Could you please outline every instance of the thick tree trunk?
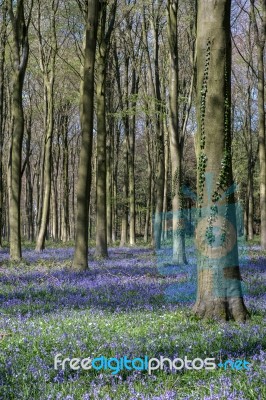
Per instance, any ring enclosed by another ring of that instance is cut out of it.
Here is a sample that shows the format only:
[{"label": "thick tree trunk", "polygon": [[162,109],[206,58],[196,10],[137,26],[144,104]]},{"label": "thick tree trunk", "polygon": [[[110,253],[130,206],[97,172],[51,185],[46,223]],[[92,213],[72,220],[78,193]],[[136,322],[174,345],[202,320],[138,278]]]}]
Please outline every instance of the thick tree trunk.
[{"label": "thick tree trunk", "polygon": [[200,0],[198,4],[197,64],[197,107],[198,129],[196,144],[198,168],[198,211],[199,217],[196,232],[196,241],[198,252],[198,285],[197,300],[193,311],[200,317],[226,320],[232,318],[238,321],[245,321],[248,315],[243,299],[238,258],[237,233],[232,174],[231,147],[231,73],[230,0],[212,0],[206,1]]},{"label": "thick tree trunk", "polygon": [[2,239],[3,231],[2,233],[3,219],[3,167],[2,158],[3,154],[4,124],[4,112],[3,114],[4,106],[4,73],[5,59],[6,37],[6,33],[7,25],[6,21],[7,15],[7,5],[5,0],[2,5],[1,16],[2,21],[1,25],[0,36],[0,247],[2,247]]},{"label": "thick tree trunk", "polygon": [[266,132],[265,109],[265,78],[264,57],[264,53],[266,38],[266,1],[262,0],[261,5],[262,13],[261,18],[262,24],[260,32],[255,14],[255,0],[251,0],[251,19],[254,29],[256,48],[257,46],[258,70],[258,101],[259,123],[259,150],[260,172],[260,207],[261,229],[261,246],[262,250],[266,250]]},{"label": "thick tree trunk", "polygon": [[258,95],[259,119],[259,149],[260,171],[260,207],[261,229],[261,246],[262,250],[266,250],[266,140],[265,107],[265,87],[264,64],[263,60],[264,58],[264,51],[259,48],[258,51],[259,64]]},{"label": "thick tree trunk", "polygon": [[24,120],[22,100],[22,89],[24,77],[19,72],[15,72],[13,78],[13,95],[12,112],[14,124],[13,127],[11,156],[11,176],[10,219],[10,258],[15,261],[20,259],[22,255],[21,250],[20,210],[21,179],[22,142],[24,131]]},{"label": "thick tree trunk", "polygon": [[91,162],[93,138],[93,118],[94,96],[94,72],[98,17],[98,0],[88,0],[88,10],[86,26],[86,38],[83,81],[81,99],[81,116],[82,138],[79,166],[77,189],[77,205],[76,228],[75,251],[73,263],[73,267],[78,270],[83,270],[88,268],[88,211],[90,200],[91,176]]}]

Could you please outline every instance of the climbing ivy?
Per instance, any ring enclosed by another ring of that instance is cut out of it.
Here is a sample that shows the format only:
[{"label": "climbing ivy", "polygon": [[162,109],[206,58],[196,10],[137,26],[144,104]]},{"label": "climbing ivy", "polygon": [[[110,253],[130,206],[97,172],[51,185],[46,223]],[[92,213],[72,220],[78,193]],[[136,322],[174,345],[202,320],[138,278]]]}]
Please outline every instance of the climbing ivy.
[{"label": "climbing ivy", "polygon": [[223,158],[221,162],[221,170],[218,179],[216,183],[216,188],[212,196],[212,199],[214,203],[219,201],[224,190],[226,190],[226,202],[225,209],[224,220],[223,224],[221,228],[221,245],[224,245],[226,240],[226,234],[228,225],[229,209],[229,199],[230,195],[228,191],[228,179],[230,175],[231,155],[231,151],[230,147],[231,143],[230,132],[230,102],[228,86],[229,84],[228,79],[227,60],[225,57],[225,69],[224,73],[225,77],[225,93],[224,116],[224,153]]},{"label": "climbing ivy", "polygon": [[228,90],[228,80],[227,61],[225,60],[225,93],[224,116],[224,153],[223,158],[221,162],[221,170],[218,179],[216,183],[216,188],[212,196],[213,202],[218,202],[221,197],[220,191],[224,191],[227,188],[229,175],[230,174],[231,156],[230,141],[231,143],[230,136],[230,102]]},{"label": "climbing ivy", "polygon": [[198,185],[199,183],[199,195],[198,200],[199,208],[201,209],[203,199],[203,195],[205,178],[205,174],[207,162],[207,157],[204,151],[206,139],[205,126],[206,103],[207,89],[208,85],[209,69],[211,49],[211,43],[209,38],[206,47],[206,55],[205,66],[204,70],[202,87],[201,91],[200,114],[200,152],[198,162],[199,180]]}]

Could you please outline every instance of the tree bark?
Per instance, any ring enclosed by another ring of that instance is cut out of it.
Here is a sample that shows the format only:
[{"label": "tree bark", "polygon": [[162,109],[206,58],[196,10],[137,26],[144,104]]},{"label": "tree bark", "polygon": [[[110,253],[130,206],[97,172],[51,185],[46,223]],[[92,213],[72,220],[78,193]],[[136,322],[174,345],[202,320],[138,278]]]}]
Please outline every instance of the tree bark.
[{"label": "tree bark", "polygon": [[172,229],[173,251],[173,263],[180,265],[187,263],[185,252],[185,221],[183,212],[184,202],[182,191],[182,178],[183,174],[182,165],[184,138],[179,126],[179,107],[178,96],[179,76],[178,53],[177,20],[178,2],[177,0],[168,0],[168,36],[170,52],[169,99],[170,106],[169,117],[169,136],[171,157],[172,173]]},{"label": "tree bark", "polygon": [[82,139],[80,155],[77,190],[77,205],[76,228],[75,251],[73,263],[73,268],[77,270],[84,270],[88,268],[88,211],[90,200],[91,176],[91,164],[93,137],[93,118],[94,96],[94,72],[98,18],[98,0],[88,0],[88,10],[86,24],[86,36],[83,79],[81,98],[81,119]]},{"label": "tree bark", "polygon": [[262,25],[261,34],[260,36],[258,25],[255,14],[255,0],[251,0],[251,20],[253,24],[255,37],[255,41],[257,49],[258,69],[258,101],[259,123],[259,150],[260,172],[260,208],[261,230],[261,246],[262,250],[266,250],[266,133],[265,110],[265,82],[264,53],[266,38],[266,0],[261,0],[262,12],[262,17],[261,15]]},{"label": "tree bark", "polygon": [[57,51],[56,17],[58,6],[58,0],[52,0],[52,19],[50,28],[51,30],[50,38],[51,43],[47,51],[42,45],[43,39],[41,28],[41,17],[40,2],[39,4],[38,25],[38,29],[37,33],[39,38],[40,67],[43,75],[45,94],[44,100],[45,104],[45,128],[44,159],[43,190],[42,213],[41,212],[40,226],[36,243],[36,251],[42,251],[45,247],[45,242],[49,218],[51,193],[52,177],[51,175],[52,171],[52,145],[54,126],[54,94],[55,70]]},{"label": "tree bark", "polygon": [[14,15],[13,0],[8,0],[8,10],[11,22],[14,47],[12,51],[14,61],[13,82],[12,105],[13,130],[12,134],[11,155],[11,182],[9,218],[10,226],[10,258],[15,261],[20,260],[22,255],[21,250],[21,217],[20,213],[21,191],[21,172],[22,150],[22,144],[24,132],[24,119],[22,93],[29,52],[28,33],[28,26],[31,16],[32,3],[27,23],[25,20],[24,9],[24,0],[19,0],[16,5],[16,12]]},{"label": "tree bark", "polygon": [[130,219],[129,224],[129,242],[132,247],[136,244],[136,223],[135,186],[135,141],[136,119],[135,110],[137,101],[136,97],[138,93],[138,79],[136,76],[136,70],[133,66],[132,77],[132,84],[131,97],[132,95],[131,109],[133,114],[130,120],[129,127],[129,133],[128,142],[129,146],[128,157],[128,162],[129,184],[129,215]]},{"label": "tree bark", "polygon": [[147,58],[147,74],[150,85],[151,95],[153,99],[153,103],[155,120],[156,144],[156,174],[154,187],[155,191],[155,210],[154,221],[152,229],[153,243],[156,249],[160,249],[161,243],[162,221],[164,186],[164,133],[162,125],[161,94],[160,80],[159,57],[159,15],[154,15],[154,19],[152,22],[153,26],[154,44],[154,80],[153,75],[152,66],[147,35],[148,31],[148,27],[146,19],[145,6],[143,12],[143,16],[144,20],[143,25],[143,36]]},{"label": "tree bark", "polygon": [[1,19],[2,19],[0,34],[0,247],[2,247],[2,239],[3,231],[2,233],[3,219],[3,164],[2,159],[3,155],[4,121],[4,112],[3,114],[4,106],[4,77],[5,55],[6,42],[7,38],[6,36],[7,24],[7,5],[5,0],[2,5]]},{"label": "tree bark", "polygon": [[69,153],[68,140],[69,118],[69,104],[67,103],[63,109],[62,121],[63,145],[63,166],[62,164],[63,172],[63,199],[64,221],[64,230],[63,241],[67,242],[70,238],[70,227],[69,204],[69,195],[70,191],[69,184]]},{"label": "tree bark", "polygon": [[196,231],[196,241],[198,253],[198,284],[197,299],[193,310],[199,317],[227,320],[231,318],[238,321],[245,321],[248,315],[243,299],[238,257],[237,233],[233,180],[232,175],[231,144],[231,52],[230,19],[231,0],[212,0],[206,1],[200,0],[198,4],[197,61],[197,110],[198,130],[196,139],[198,195],[198,221]]}]

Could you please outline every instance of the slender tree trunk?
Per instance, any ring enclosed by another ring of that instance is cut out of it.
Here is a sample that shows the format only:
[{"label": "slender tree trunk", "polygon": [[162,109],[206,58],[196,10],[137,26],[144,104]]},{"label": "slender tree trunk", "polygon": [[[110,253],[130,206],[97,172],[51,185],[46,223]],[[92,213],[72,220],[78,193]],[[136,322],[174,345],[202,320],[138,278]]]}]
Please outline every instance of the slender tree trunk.
[{"label": "slender tree trunk", "polygon": [[116,241],[117,237],[117,225],[118,221],[117,208],[117,184],[118,170],[119,148],[119,142],[120,134],[119,129],[116,125],[116,143],[115,140],[115,136],[114,134],[112,146],[113,148],[113,175],[112,179],[113,183],[113,204],[112,211],[113,209],[112,219],[113,223],[112,224],[112,240],[113,244]]},{"label": "slender tree trunk", "polygon": [[123,146],[123,161],[124,175],[123,180],[122,197],[123,195],[122,204],[123,202],[122,208],[122,212],[121,231],[121,235],[120,246],[122,247],[126,245],[128,237],[128,149],[127,138],[125,138]]},{"label": "slender tree trunk", "polygon": [[254,215],[254,198],[253,194],[254,190],[253,179],[253,172],[252,170],[248,170],[248,208],[249,206],[248,213],[248,240],[253,240],[254,236],[254,229],[253,225]]},{"label": "slender tree trunk", "polygon": [[50,28],[51,30],[51,36],[50,40],[51,42],[49,50],[45,50],[42,46],[43,39],[41,29],[41,11],[39,7],[38,22],[38,31],[40,51],[40,63],[44,81],[45,93],[44,101],[46,106],[45,125],[46,130],[45,134],[44,155],[43,195],[42,208],[42,212],[40,222],[40,226],[36,243],[36,251],[42,251],[45,247],[45,241],[47,234],[47,228],[49,221],[50,204],[52,180],[52,145],[54,126],[54,92],[55,70],[57,51],[56,17],[58,6],[58,0],[52,0],[52,19]]},{"label": "slender tree trunk", "polygon": [[42,206],[42,213],[40,227],[36,244],[36,251],[42,251],[45,247],[45,240],[47,231],[47,227],[49,219],[50,202],[51,194],[51,185],[52,179],[51,175],[52,155],[52,141],[54,126],[54,101],[53,97],[54,85],[54,78],[52,77],[51,81],[45,80],[45,84],[46,88],[48,109],[47,110],[47,118],[45,143],[44,156],[44,190]]},{"label": "slender tree trunk", "polygon": [[[129,132],[130,128],[129,121],[129,116],[125,115],[123,119],[125,131],[124,135],[123,150],[123,184],[122,193],[123,197],[122,202],[122,211],[121,228],[121,232],[120,247],[125,246],[128,240],[128,206],[129,184],[128,162],[129,144]],[[125,97],[126,97],[125,104],[126,110],[130,109],[129,108],[129,57],[127,56],[125,60],[125,92],[126,90]],[[120,87],[120,97],[121,109],[123,109],[122,94]]]},{"label": "slender tree trunk", "polygon": [[173,215],[172,220],[173,257],[173,263],[180,265],[187,263],[185,252],[185,230],[184,205],[184,201],[182,191],[182,182],[183,172],[182,168],[183,150],[183,146],[184,138],[180,130],[179,123],[178,85],[179,85],[178,47],[177,28],[177,22],[178,0],[168,0],[168,36],[170,51],[170,74],[169,79],[170,83],[169,92],[170,114],[169,119],[169,136],[171,157],[172,173],[172,211]]},{"label": "slender tree trunk", "polygon": [[98,39],[99,49],[97,59],[97,82],[96,86],[97,96],[97,169],[96,192],[96,247],[95,256],[102,257],[108,257],[107,242],[107,225],[106,202],[107,198],[106,191],[107,193],[106,182],[106,141],[107,137],[106,122],[106,83],[108,44],[105,39],[106,15],[106,2],[103,2],[99,16],[99,35]]},{"label": "slender tree trunk", "polygon": [[97,74],[97,177],[96,190],[97,194],[96,215],[96,247],[95,256],[108,257],[107,240],[107,186],[106,149],[107,139],[106,116],[106,81],[111,34],[114,24],[115,14],[117,1],[114,2],[113,7],[110,12],[111,18],[107,28],[106,26],[107,20],[107,1],[103,1],[99,15],[99,34],[98,41]]},{"label": "slender tree trunk", "polygon": [[53,239],[56,243],[58,240],[59,236],[58,221],[59,223],[58,208],[58,199],[57,182],[57,178],[55,175],[53,178],[53,187],[52,194],[53,208],[52,206],[53,212],[53,231],[52,236],[53,234]]},{"label": "slender tree trunk", "polygon": [[69,110],[69,106],[70,105],[66,104],[62,111],[63,113],[61,120],[62,121],[63,147],[63,163],[62,167],[63,177],[63,200],[64,222],[64,230],[63,241],[67,242],[70,238],[70,228],[69,205],[69,191],[70,193],[69,186],[69,159],[68,136],[68,131],[69,119],[68,114]]},{"label": "slender tree trunk", "polygon": [[147,63],[147,73],[150,86],[151,95],[153,99],[153,103],[155,119],[156,145],[156,174],[154,186],[152,189],[151,212],[153,213],[153,201],[155,196],[155,215],[151,214],[151,219],[152,221],[154,216],[154,222],[151,226],[152,243],[158,250],[161,245],[162,221],[164,186],[164,132],[162,127],[161,96],[160,80],[159,57],[159,16],[154,16],[153,26],[154,42],[154,65],[155,77],[153,80],[153,73],[151,59],[149,49],[149,44],[147,34],[148,28],[146,15],[144,6],[143,13],[144,22],[143,25],[143,37],[146,49]]},{"label": "slender tree trunk", "polygon": [[198,183],[198,220],[196,232],[196,241],[198,252],[198,285],[197,300],[193,310],[200,317],[226,320],[230,318],[239,321],[245,321],[248,315],[243,299],[238,257],[237,233],[231,153],[231,52],[230,19],[231,0],[212,0],[206,1],[200,0],[198,4],[197,62],[197,108],[198,130],[196,139]]},{"label": "slender tree trunk", "polygon": [[33,193],[32,178],[30,160],[31,137],[32,123],[32,116],[30,113],[29,120],[27,126],[27,130],[26,153],[26,168],[25,166],[26,172],[26,202],[25,207],[26,211],[27,229],[27,239],[32,242],[33,242],[34,238],[34,232],[33,209]]},{"label": "slender tree trunk", "polygon": [[10,228],[10,258],[15,261],[20,259],[22,255],[21,250],[21,217],[20,213],[21,179],[22,144],[24,132],[24,119],[22,93],[29,52],[28,35],[28,26],[31,16],[31,8],[28,18],[28,22],[25,21],[24,8],[24,0],[19,0],[16,5],[16,12],[14,15],[13,2],[8,0],[8,10],[11,21],[14,47],[12,51],[14,60],[13,84],[12,103],[12,110],[13,126],[11,150],[11,183],[9,216]]},{"label": "slender tree trunk", "polygon": [[84,270],[88,268],[88,211],[90,200],[91,178],[91,163],[93,139],[93,118],[94,96],[94,72],[98,18],[98,0],[88,0],[88,11],[86,25],[86,37],[84,63],[84,69],[81,99],[81,116],[82,138],[79,166],[77,189],[77,204],[76,227],[75,252],[73,263],[73,267],[78,270]]},{"label": "slender tree trunk", "polygon": [[112,200],[113,196],[112,191],[112,178],[113,174],[112,167],[112,154],[111,139],[111,135],[113,135],[113,130],[112,121],[110,125],[109,123],[109,131],[107,137],[107,144],[106,148],[107,164],[106,180],[107,194],[107,201],[106,205],[107,223],[107,242],[109,245],[112,241],[112,214],[113,216],[112,208],[113,204]]},{"label": "slender tree trunk", "polygon": [[133,114],[129,126],[129,142],[128,161],[129,183],[129,215],[130,219],[129,226],[129,241],[131,246],[134,246],[136,243],[136,221],[135,198],[135,138],[136,120],[135,109],[137,101],[136,96],[138,92],[138,80],[136,76],[136,71],[133,67],[132,76],[132,88],[131,92],[132,100],[131,107]]},{"label": "slender tree trunk", "polygon": [[165,173],[164,168],[165,164],[164,159],[165,156],[164,151],[164,131],[162,125],[161,95],[160,84],[159,57],[159,27],[157,21],[154,27],[155,43],[154,53],[155,52],[154,66],[155,70],[155,87],[156,99],[155,103],[156,127],[156,135],[157,157],[157,168],[155,184],[155,201],[156,199],[154,222],[154,244],[156,249],[160,249],[161,245],[162,219],[163,205],[164,177]]}]

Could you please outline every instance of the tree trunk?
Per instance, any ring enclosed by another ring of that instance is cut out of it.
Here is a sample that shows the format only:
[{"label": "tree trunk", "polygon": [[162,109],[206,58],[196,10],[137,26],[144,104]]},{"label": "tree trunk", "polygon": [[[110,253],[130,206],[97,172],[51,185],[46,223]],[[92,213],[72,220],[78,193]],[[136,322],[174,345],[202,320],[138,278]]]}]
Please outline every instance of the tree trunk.
[{"label": "tree trunk", "polygon": [[69,186],[69,154],[68,141],[69,115],[68,117],[69,111],[69,104],[66,104],[62,111],[63,113],[61,119],[62,123],[63,145],[63,163],[62,167],[63,173],[63,201],[64,223],[64,230],[63,241],[65,242],[70,239],[70,229],[69,206],[69,191],[70,193]]},{"label": "tree trunk", "polygon": [[166,121],[164,121],[165,141],[165,171],[164,186],[163,207],[163,219],[162,240],[166,241],[168,237],[168,225],[167,221],[168,203],[168,193],[169,187],[168,183],[169,165],[169,140],[168,129],[166,123]]},{"label": "tree trunk", "polygon": [[8,10],[11,22],[14,48],[12,49],[14,61],[13,82],[12,105],[13,130],[12,134],[11,155],[11,183],[9,216],[10,226],[10,258],[15,261],[20,260],[22,255],[21,252],[21,218],[20,211],[21,177],[22,144],[24,132],[24,123],[23,104],[22,93],[29,52],[28,35],[28,27],[31,16],[31,8],[28,18],[28,22],[25,21],[24,8],[24,0],[18,0],[15,15],[13,8],[13,2],[10,0],[8,2]]},{"label": "tree trunk", "polygon": [[146,214],[145,219],[144,238],[144,242],[148,244],[149,233],[151,212],[152,206],[152,167],[150,142],[149,123],[148,116],[146,116],[145,136],[146,136],[145,140],[146,144],[147,166],[147,178],[148,182],[147,193]]},{"label": "tree trunk", "polygon": [[168,0],[168,36],[170,52],[170,73],[169,80],[170,84],[169,91],[170,115],[169,118],[169,136],[171,157],[172,173],[172,229],[173,251],[173,263],[180,265],[187,263],[185,252],[185,235],[184,202],[182,191],[182,179],[183,173],[182,169],[183,147],[184,139],[180,130],[179,123],[179,117],[178,90],[179,82],[178,49],[177,26],[177,19],[178,1],[174,0]]},{"label": "tree trunk", "polygon": [[206,1],[200,0],[198,4],[197,62],[197,111],[198,129],[196,141],[197,160],[198,208],[198,221],[196,231],[196,242],[198,253],[198,285],[197,300],[193,310],[199,317],[227,320],[231,318],[238,321],[245,321],[248,315],[243,299],[238,258],[238,253],[236,219],[233,181],[232,176],[231,141],[231,73],[230,0],[212,0]]},{"label": "tree trunk", "polygon": [[248,204],[249,208],[248,213],[248,240],[253,240],[254,236],[254,229],[253,225],[254,213],[254,198],[253,194],[254,190],[253,179],[253,174],[252,170],[248,170],[248,197],[249,199]]},{"label": "tree trunk", "polygon": [[45,118],[45,125],[44,162],[43,185],[43,193],[42,208],[39,231],[36,243],[36,251],[42,251],[45,247],[45,241],[47,234],[47,228],[49,221],[52,178],[51,174],[52,172],[52,146],[54,126],[54,93],[55,71],[57,51],[56,15],[58,7],[58,0],[52,0],[52,16],[49,28],[50,32],[49,37],[50,42],[48,48],[42,46],[43,40],[41,22],[41,15],[40,4],[39,2],[38,17],[38,28],[37,32],[39,40],[39,45],[40,51],[39,53],[41,70],[43,75],[44,86]]},{"label": "tree trunk", "polygon": [[88,10],[86,26],[86,38],[84,62],[84,68],[82,89],[81,98],[81,119],[82,139],[80,155],[77,190],[77,205],[76,228],[75,251],[73,263],[73,267],[78,270],[84,270],[88,268],[88,211],[90,200],[91,176],[91,164],[93,137],[93,118],[94,96],[94,72],[98,18],[98,0],[88,0]]},{"label": "tree trunk", "polygon": [[96,248],[95,255],[99,257],[108,257],[107,242],[107,198],[106,153],[107,136],[106,121],[106,81],[111,34],[114,26],[115,16],[117,1],[114,2],[110,13],[111,17],[108,25],[106,28],[107,18],[107,1],[102,1],[101,8],[99,15],[99,32],[98,41],[97,74],[97,170],[96,197],[97,201],[96,206]]},{"label": "tree trunk", "polygon": [[3,219],[3,164],[2,160],[3,154],[4,119],[4,112],[3,114],[4,106],[4,74],[5,58],[6,38],[7,40],[6,34],[7,22],[6,24],[7,12],[7,5],[5,0],[2,5],[2,9],[1,18],[2,20],[0,34],[0,247],[2,247],[2,239],[3,231],[2,233]]},{"label": "tree trunk", "polygon": [[121,229],[121,233],[120,246],[122,247],[126,245],[128,237],[128,149],[127,138],[125,138],[123,146],[123,163],[124,173],[123,182],[122,197],[123,195],[122,202],[122,214]]},{"label": "tree trunk", "polygon": [[161,245],[162,221],[163,204],[164,184],[164,175],[165,173],[164,168],[165,164],[164,157],[165,157],[164,150],[164,132],[162,124],[161,96],[160,83],[159,58],[159,27],[157,21],[154,27],[155,45],[155,57],[154,61],[155,75],[155,90],[156,96],[155,100],[156,130],[156,139],[157,161],[157,167],[155,185],[155,203],[154,230],[154,244],[156,249],[160,249]]},{"label": "tree trunk", "polygon": [[259,123],[259,150],[260,172],[260,207],[261,229],[261,246],[262,250],[266,250],[266,133],[265,110],[265,83],[264,60],[264,53],[266,38],[266,0],[261,1],[262,10],[261,21],[262,21],[261,34],[260,34],[255,12],[255,0],[251,0],[251,19],[254,29],[256,48],[257,46],[258,70],[258,101]]},{"label": "tree trunk", "polygon": [[21,183],[21,175],[22,143],[24,131],[24,120],[22,100],[22,89],[24,78],[19,72],[15,72],[13,78],[13,95],[12,112],[14,124],[13,127],[11,161],[11,187],[10,210],[10,258],[15,261],[20,259],[22,255],[21,252],[21,242],[20,219],[20,205]]},{"label": "tree trunk", "polygon": [[112,214],[113,216],[112,209],[113,204],[112,200],[113,196],[112,191],[112,178],[113,174],[112,167],[113,166],[112,161],[112,145],[111,136],[113,136],[113,128],[112,121],[109,125],[109,131],[107,137],[106,155],[107,169],[106,176],[107,198],[106,204],[107,224],[107,242],[109,246],[112,241]]},{"label": "tree trunk", "polygon": [[99,28],[98,45],[99,47],[97,59],[97,82],[96,86],[97,96],[97,169],[96,192],[96,247],[95,256],[100,257],[108,257],[107,242],[107,225],[106,202],[107,198],[106,193],[107,189],[106,184],[106,141],[107,137],[106,124],[106,83],[108,44],[105,39],[106,15],[106,2],[103,2],[99,16]]},{"label": "tree trunk", "polygon": [[27,128],[26,154],[26,204],[25,204],[27,224],[27,239],[32,242],[34,241],[34,231],[33,208],[33,188],[31,174],[30,155],[31,139],[32,119],[32,115],[30,114],[28,123]]},{"label": "tree trunk", "polygon": [[132,116],[129,125],[129,142],[128,161],[129,183],[129,214],[130,218],[129,225],[129,241],[131,246],[134,246],[136,243],[136,221],[135,198],[135,141],[136,119],[135,110],[137,101],[136,96],[138,92],[138,80],[136,76],[136,71],[133,67],[132,76],[132,88],[131,92],[132,100],[131,107],[133,115]]},{"label": "tree trunk", "polygon": [[51,176],[52,154],[52,141],[54,126],[54,98],[53,100],[54,77],[52,77],[51,80],[45,79],[45,86],[47,95],[46,104],[47,102],[46,131],[45,141],[44,156],[44,181],[43,188],[44,192],[43,194],[42,211],[40,227],[36,244],[36,251],[42,251],[45,247],[45,240],[47,231],[47,227],[49,219],[50,202],[51,194]]}]

